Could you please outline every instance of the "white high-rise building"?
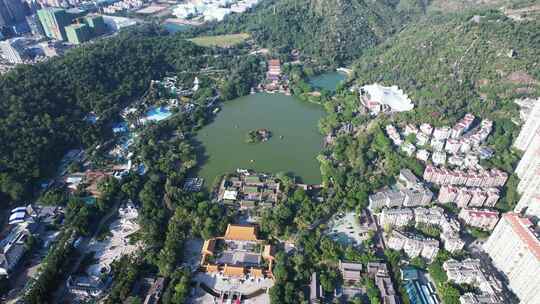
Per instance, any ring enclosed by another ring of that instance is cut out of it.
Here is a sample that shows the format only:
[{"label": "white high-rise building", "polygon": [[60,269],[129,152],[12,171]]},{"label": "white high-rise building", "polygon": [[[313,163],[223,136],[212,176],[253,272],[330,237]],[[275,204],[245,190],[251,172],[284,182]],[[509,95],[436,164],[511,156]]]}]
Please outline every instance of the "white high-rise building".
[{"label": "white high-rise building", "polygon": [[19,38],[15,38],[3,41],[0,41],[0,55],[5,58],[8,62],[16,64],[21,63],[26,59],[25,49],[24,45],[26,39],[17,37]]},{"label": "white high-rise building", "polygon": [[540,129],[540,102],[536,102],[532,108],[530,113],[527,117],[527,119],[523,125],[520,133],[513,146],[518,149],[523,151],[527,150],[533,139]]},{"label": "white high-rise building", "polygon": [[[540,162],[538,157],[540,154],[540,130],[537,130],[533,135],[530,142],[525,150],[522,150],[525,152],[518,165],[516,169],[516,172],[520,178],[520,179],[524,179],[528,177],[531,173],[531,166],[533,166]],[[529,132],[523,128],[519,135]]]},{"label": "white high-rise building", "polygon": [[513,213],[505,213],[484,245],[485,250],[493,260],[494,266],[504,273],[508,279],[510,287],[520,300],[520,304],[540,304],[540,298],[536,295],[540,289],[540,242],[531,222],[527,218],[521,217],[517,214]]},{"label": "white high-rise building", "polygon": [[518,192],[521,193],[521,197],[518,203],[515,208],[515,211],[520,213],[522,212],[527,215],[534,216],[540,218],[540,163],[534,165],[534,167],[530,168],[528,173],[520,182],[518,186]]},{"label": "white high-rise building", "polygon": [[529,215],[533,216],[540,217],[540,103],[536,102],[528,116],[514,145],[517,148],[525,152],[516,169],[516,172],[520,180],[517,190],[521,194],[521,198],[515,209],[516,212],[524,212]]}]

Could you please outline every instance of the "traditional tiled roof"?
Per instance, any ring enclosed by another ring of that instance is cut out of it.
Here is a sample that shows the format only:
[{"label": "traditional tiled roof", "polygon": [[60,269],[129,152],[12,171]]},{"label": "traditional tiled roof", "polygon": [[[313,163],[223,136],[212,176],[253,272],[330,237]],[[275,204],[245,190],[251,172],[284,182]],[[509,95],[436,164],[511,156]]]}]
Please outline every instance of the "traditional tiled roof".
[{"label": "traditional tiled roof", "polygon": [[251,268],[250,273],[250,274],[256,278],[263,278],[264,276],[263,270],[258,268]]},{"label": "traditional tiled roof", "polygon": [[202,253],[205,254],[212,255],[214,250],[215,244],[215,239],[211,239],[209,240],[205,240],[203,246]]},{"label": "traditional tiled roof", "polygon": [[219,268],[218,265],[214,265],[210,264],[205,266],[206,267],[206,271],[209,272],[215,272],[213,273],[219,272]]},{"label": "traditional tiled roof", "polygon": [[234,277],[243,277],[245,273],[245,271],[244,267],[233,266],[225,265],[223,272],[225,276]]},{"label": "traditional tiled roof", "polygon": [[252,241],[257,241],[256,228],[255,226],[251,225],[233,225],[229,224],[226,231],[224,238],[225,239],[231,240]]}]

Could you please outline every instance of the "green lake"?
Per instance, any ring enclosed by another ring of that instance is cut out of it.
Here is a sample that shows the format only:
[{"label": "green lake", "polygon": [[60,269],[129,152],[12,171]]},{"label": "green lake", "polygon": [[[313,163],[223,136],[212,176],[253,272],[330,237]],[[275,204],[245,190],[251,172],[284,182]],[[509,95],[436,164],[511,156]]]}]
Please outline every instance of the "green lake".
[{"label": "green lake", "polygon": [[314,87],[320,89],[324,89],[332,92],[336,90],[336,86],[341,82],[345,80],[348,77],[343,73],[335,71],[333,72],[327,72],[311,78],[308,82]]},{"label": "green lake", "polygon": [[[318,122],[325,114],[321,106],[301,101],[293,97],[280,94],[259,93],[225,102],[213,122],[198,132],[197,139],[201,144],[202,166],[197,174],[205,179],[205,185],[210,187],[217,177],[240,168],[270,173],[289,172],[301,178],[303,182],[313,184],[321,182],[319,163],[316,158],[322,147],[323,137],[318,130]],[[266,142],[249,144],[245,142],[246,134],[251,130],[266,128],[272,132],[272,137]]]}]

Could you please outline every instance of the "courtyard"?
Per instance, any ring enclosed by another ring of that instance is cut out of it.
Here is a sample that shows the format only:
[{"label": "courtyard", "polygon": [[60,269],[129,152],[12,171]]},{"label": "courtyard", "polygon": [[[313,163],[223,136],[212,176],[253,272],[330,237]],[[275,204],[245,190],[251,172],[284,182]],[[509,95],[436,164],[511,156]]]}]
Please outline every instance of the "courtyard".
[{"label": "courtyard", "polygon": [[354,212],[342,213],[340,212],[333,216],[328,225],[326,233],[332,239],[344,245],[361,246],[362,242],[369,238],[368,232],[376,229],[366,222],[367,223],[361,223],[361,217]]},{"label": "courtyard", "polygon": [[[227,277],[217,273],[199,273],[192,279],[200,285],[195,289],[195,293],[188,303],[221,303],[221,296],[215,296],[218,295],[242,295],[242,303],[249,304],[266,304],[270,303],[268,292],[268,289],[272,287],[274,283],[273,279],[265,278],[256,278],[248,276],[244,278],[235,278]],[[216,293],[214,296],[199,286],[203,284],[208,288],[212,289]]]}]

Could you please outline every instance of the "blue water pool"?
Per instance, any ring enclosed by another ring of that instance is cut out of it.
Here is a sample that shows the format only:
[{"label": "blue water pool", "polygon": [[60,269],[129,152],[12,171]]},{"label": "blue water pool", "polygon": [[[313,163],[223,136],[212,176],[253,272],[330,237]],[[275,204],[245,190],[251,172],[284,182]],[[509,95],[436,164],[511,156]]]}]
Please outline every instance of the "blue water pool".
[{"label": "blue water pool", "polygon": [[166,107],[160,106],[162,107],[154,107],[152,108],[146,113],[145,120],[160,121],[166,119],[172,115],[171,111]]}]

